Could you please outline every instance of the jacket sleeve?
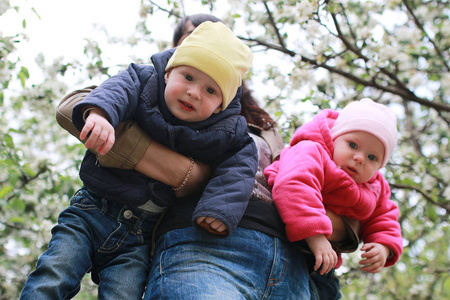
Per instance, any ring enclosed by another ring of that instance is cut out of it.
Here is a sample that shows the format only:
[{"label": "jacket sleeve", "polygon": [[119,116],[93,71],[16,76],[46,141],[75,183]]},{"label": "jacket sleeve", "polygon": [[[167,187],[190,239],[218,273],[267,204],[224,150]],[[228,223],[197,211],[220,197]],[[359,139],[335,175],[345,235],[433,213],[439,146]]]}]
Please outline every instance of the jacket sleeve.
[{"label": "jacket sleeve", "polygon": [[110,78],[103,83],[86,96],[83,100],[74,107],[72,118],[75,126],[80,132],[84,125],[83,112],[86,107],[96,107],[103,110],[106,114],[108,119],[115,128],[119,122],[126,121],[133,117],[138,105],[139,96],[145,84],[153,73],[153,67],[134,64],[131,64],[126,70],[121,72],[117,75]]},{"label": "jacket sleeve", "polygon": [[324,206],[339,215],[343,215],[349,218],[361,221],[368,218],[373,212],[380,195],[380,185],[379,181],[375,179],[371,179],[370,183],[358,184],[346,173],[335,165],[333,161],[329,163],[333,167],[327,168],[325,177],[328,178],[324,189],[322,192]]},{"label": "jacket sleeve", "polygon": [[256,146],[253,140],[247,133],[247,128],[245,120],[241,119],[237,126],[240,131],[234,138],[231,154],[226,156],[214,169],[212,176],[205,189],[196,207],[192,216],[193,225],[198,217],[211,217],[221,221],[227,226],[228,231],[228,235],[234,231],[245,212],[253,189],[258,162],[257,151]]},{"label": "jacket sleeve", "polygon": [[397,206],[390,198],[391,193],[388,182],[378,173],[377,177],[382,184],[380,198],[377,202],[377,205],[373,214],[366,220],[361,222],[361,236],[364,243],[369,243],[373,242],[382,244],[390,248],[392,252],[385,265],[385,267],[395,264],[398,260],[403,250],[403,242],[400,225],[398,221],[399,210]]},{"label": "jacket sleeve", "polygon": [[[272,193],[275,204],[286,227],[287,236],[290,241],[298,241],[319,234],[323,234],[327,237],[331,235],[332,231],[332,225],[330,219],[326,216],[326,212],[323,204],[321,192],[324,185],[324,169],[328,155],[322,147],[316,143],[309,141],[304,141],[283,150],[281,153],[279,162],[272,165],[265,169],[265,175],[270,185],[272,185]],[[276,171],[273,167],[277,167]]]}]

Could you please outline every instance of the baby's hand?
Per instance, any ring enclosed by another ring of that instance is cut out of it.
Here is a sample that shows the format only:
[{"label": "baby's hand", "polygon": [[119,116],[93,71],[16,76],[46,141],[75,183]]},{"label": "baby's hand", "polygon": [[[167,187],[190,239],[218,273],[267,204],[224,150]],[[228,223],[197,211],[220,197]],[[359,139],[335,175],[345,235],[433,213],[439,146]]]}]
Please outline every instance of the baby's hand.
[{"label": "baby's hand", "polygon": [[80,140],[87,139],[84,144],[86,148],[95,150],[101,155],[105,155],[112,147],[115,141],[115,136],[113,127],[106,118],[104,114],[100,109],[94,109],[89,112],[89,116],[88,116],[80,134]]},{"label": "baby's hand", "polygon": [[362,259],[359,263],[365,266],[360,269],[366,272],[373,273],[377,273],[381,271],[385,264],[388,257],[389,257],[390,251],[388,247],[378,243],[369,243],[362,245],[361,250],[366,252],[361,255]]},{"label": "baby's hand", "polygon": [[226,225],[222,222],[214,218],[210,217],[198,217],[196,221],[198,225],[204,228],[208,231],[214,234],[221,235],[226,235],[228,232]]},{"label": "baby's hand", "polygon": [[310,249],[313,253],[315,257],[315,261],[314,270],[317,271],[321,265],[320,275],[330,272],[336,265],[338,261],[338,257],[336,253],[332,248],[331,244],[323,234],[321,234],[311,237],[305,239]]}]

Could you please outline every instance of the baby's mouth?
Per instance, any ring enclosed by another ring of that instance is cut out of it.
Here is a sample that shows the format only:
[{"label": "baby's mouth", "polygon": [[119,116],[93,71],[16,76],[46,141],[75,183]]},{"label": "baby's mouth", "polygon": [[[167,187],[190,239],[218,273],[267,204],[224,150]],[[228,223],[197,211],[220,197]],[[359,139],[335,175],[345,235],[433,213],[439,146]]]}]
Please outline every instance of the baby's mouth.
[{"label": "baby's mouth", "polygon": [[179,100],[179,105],[181,109],[185,111],[190,112],[195,110],[193,106],[190,104],[181,100]]},{"label": "baby's mouth", "polygon": [[357,171],[357,170],[353,168],[349,167],[346,168],[352,173],[355,173],[356,175]]},{"label": "baby's mouth", "polygon": [[193,107],[193,106],[183,101],[180,101],[182,105],[186,106],[188,108],[192,109]]}]

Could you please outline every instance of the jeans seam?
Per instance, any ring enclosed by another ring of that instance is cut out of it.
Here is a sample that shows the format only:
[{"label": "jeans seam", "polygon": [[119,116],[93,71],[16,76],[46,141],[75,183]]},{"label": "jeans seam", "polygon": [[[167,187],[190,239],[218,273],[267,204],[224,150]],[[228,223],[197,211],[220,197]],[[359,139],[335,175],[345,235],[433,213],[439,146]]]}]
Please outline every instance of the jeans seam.
[{"label": "jeans seam", "polygon": [[[274,286],[278,284],[282,281],[285,274],[287,270],[288,266],[286,261],[283,266],[283,270],[282,270],[281,274],[278,279],[274,278],[271,276],[270,276],[268,285],[266,286]],[[271,274],[272,276],[272,272],[276,269],[275,265],[277,261],[277,256],[279,255],[278,246],[278,240],[275,238],[273,238],[275,247],[274,248],[274,263],[272,267],[272,270]],[[285,251],[286,251],[285,256],[289,250],[287,247]]]},{"label": "jeans seam", "polygon": [[[117,244],[116,242],[113,248],[104,248],[103,245],[98,249],[98,252],[103,253],[112,253],[118,249],[119,249],[123,242],[126,238],[130,232],[131,228],[129,227],[121,236],[118,240]],[[114,232],[110,234],[110,235],[105,241],[103,244],[105,244],[109,239],[112,234],[113,236]],[[127,225],[121,224],[122,226],[126,226]]]}]

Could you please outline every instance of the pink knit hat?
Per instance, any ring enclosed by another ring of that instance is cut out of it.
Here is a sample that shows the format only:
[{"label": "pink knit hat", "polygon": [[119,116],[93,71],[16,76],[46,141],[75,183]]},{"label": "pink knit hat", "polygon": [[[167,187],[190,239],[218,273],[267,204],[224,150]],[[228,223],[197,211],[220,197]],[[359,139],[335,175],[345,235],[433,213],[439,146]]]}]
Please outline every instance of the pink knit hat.
[{"label": "pink knit hat", "polygon": [[393,151],[397,143],[397,120],[394,112],[384,105],[375,102],[367,97],[359,101],[355,101],[348,104],[339,114],[331,130],[331,135],[333,140],[338,137],[346,133],[354,131],[365,131],[375,136],[383,143],[385,150],[385,155],[382,162],[381,167],[384,167],[390,158]]}]

